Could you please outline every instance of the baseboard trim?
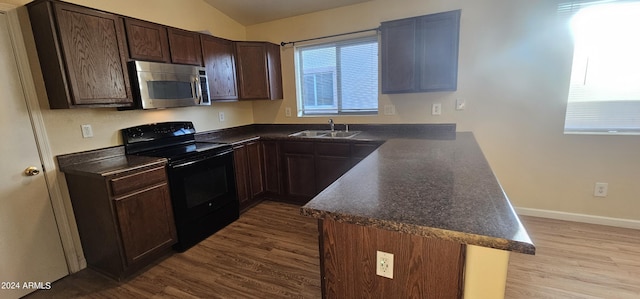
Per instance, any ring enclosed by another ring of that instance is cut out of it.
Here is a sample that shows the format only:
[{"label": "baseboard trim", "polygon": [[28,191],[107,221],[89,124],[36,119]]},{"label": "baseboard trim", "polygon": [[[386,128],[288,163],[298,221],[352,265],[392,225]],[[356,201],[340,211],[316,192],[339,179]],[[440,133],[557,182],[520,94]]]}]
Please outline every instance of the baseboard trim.
[{"label": "baseboard trim", "polygon": [[634,229],[640,229],[640,221],[636,220],[619,218],[615,218],[582,214],[546,210],[527,208],[515,208],[517,214],[519,215],[530,216],[562,220],[587,223]]}]

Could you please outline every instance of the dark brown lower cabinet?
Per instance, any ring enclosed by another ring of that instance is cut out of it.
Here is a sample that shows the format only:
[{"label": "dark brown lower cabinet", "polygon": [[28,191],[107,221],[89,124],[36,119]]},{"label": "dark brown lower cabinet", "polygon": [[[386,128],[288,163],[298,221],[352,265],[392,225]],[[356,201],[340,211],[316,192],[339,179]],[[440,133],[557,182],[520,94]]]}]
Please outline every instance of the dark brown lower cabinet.
[{"label": "dark brown lower cabinet", "polygon": [[240,210],[244,211],[261,201],[259,197],[264,191],[264,187],[262,149],[258,140],[234,146],[234,164],[236,179],[238,199],[240,204]]},{"label": "dark brown lower cabinet", "polygon": [[[376,149],[383,142],[353,142],[311,141],[286,141],[281,143],[282,171],[281,179],[284,191],[274,198],[295,203],[304,204],[335,181],[352,167]],[[277,168],[273,166],[264,168],[271,171]]]},{"label": "dark brown lower cabinet", "polygon": [[[465,248],[463,244],[440,239],[428,238],[359,225],[338,222],[329,219],[319,220],[322,298],[462,298],[465,255]],[[393,279],[376,275],[376,251],[381,251],[393,254]]]},{"label": "dark brown lower cabinet", "polygon": [[296,142],[293,141],[289,142],[283,142],[282,146],[284,191],[284,195],[287,200],[303,204],[313,197],[316,193],[315,159],[314,154],[314,146],[313,142],[306,142],[302,141]]},{"label": "dark brown lower cabinet", "polygon": [[280,196],[282,193],[281,164],[280,155],[280,145],[278,141],[261,140],[263,155],[263,160],[265,184],[265,194],[268,196]]},{"label": "dark brown lower cabinet", "polygon": [[66,173],[66,178],[83,249],[88,266],[117,280],[124,279],[169,252],[177,238],[164,163],[103,177],[98,175],[89,176]]},{"label": "dark brown lower cabinet", "polygon": [[315,163],[316,185],[316,193],[318,193],[327,187],[350,169],[352,165],[350,159],[350,143],[318,142],[315,145]]}]

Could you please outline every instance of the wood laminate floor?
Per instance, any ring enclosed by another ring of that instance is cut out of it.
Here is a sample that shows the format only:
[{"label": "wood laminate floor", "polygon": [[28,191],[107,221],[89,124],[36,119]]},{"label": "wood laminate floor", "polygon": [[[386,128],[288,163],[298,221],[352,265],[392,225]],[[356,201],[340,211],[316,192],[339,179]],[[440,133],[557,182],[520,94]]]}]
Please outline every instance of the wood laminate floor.
[{"label": "wood laminate floor", "polygon": [[[299,215],[299,206],[267,201],[243,214],[240,219],[184,253],[176,253],[144,271],[128,281],[117,283],[87,269],[54,283],[51,290],[40,290],[26,298],[212,298],[320,298],[319,264],[316,221]],[[521,217],[537,247],[537,255],[511,254],[506,293],[506,298],[640,298],[640,231],[602,226],[529,217]]]}]

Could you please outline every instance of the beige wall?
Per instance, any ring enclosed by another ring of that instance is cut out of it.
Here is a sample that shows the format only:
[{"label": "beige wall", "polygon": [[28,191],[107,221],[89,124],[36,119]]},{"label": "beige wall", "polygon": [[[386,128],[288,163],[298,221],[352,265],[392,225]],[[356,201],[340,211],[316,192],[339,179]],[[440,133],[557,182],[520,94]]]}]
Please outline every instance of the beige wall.
[{"label": "beige wall", "polygon": [[[572,47],[565,20],[555,14],[557,0],[532,1],[518,0],[451,1],[447,0],[376,0],[360,4],[247,27],[242,26],[199,0],[109,0],[70,0],[74,3],[190,30],[208,30],[216,36],[240,40],[289,41],[376,27],[382,21],[462,8],[458,90],[454,92],[444,92],[380,96],[380,106],[395,104],[397,114],[393,116],[334,117],[337,123],[431,123],[456,122],[460,131],[473,131],[497,176],[515,206],[602,216],[640,220],[640,185],[636,182],[640,174],[640,138],[636,136],[598,136],[564,135],[562,131],[571,61]],[[284,117],[284,107],[290,107],[295,111],[295,86],[293,70],[293,49],[289,46],[282,49],[285,100],[281,101],[261,101],[237,103],[214,103],[212,107],[196,107],[151,111],[118,111],[110,109],[49,110],[46,101],[41,75],[38,68],[33,70],[40,95],[45,123],[52,150],[55,155],[121,144],[118,129],[151,122],[175,120],[193,120],[199,131],[254,123],[325,123],[327,118]],[[609,183],[609,196],[604,199],[592,197],[595,181]],[[95,138],[82,139],[80,124],[92,124]],[[433,103],[443,103],[443,116],[430,116],[430,108]],[[456,98],[466,99],[467,109],[459,112],[453,109]],[[217,119],[218,111],[225,111],[227,121],[221,124]],[[25,0],[4,0],[10,3],[21,5],[30,2]],[[27,33],[27,45],[33,42]]]},{"label": "beige wall", "polygon": [[[389,103],[396,106],[396,116],[333,117],[337,123],[429,123],[456,122],[460,131],[473,131],[498,178],[515,206],[618,218],[640,220],[640,136],[609,136],[563,135],[563,127],[572,55],[572,43],[565,18],[556,15],[557,0],[534,1],[518,0],[451,1],[447,0],[375,0],[370,2],[247,27],[247,38],[251,40],[290,41],[377,27],[383,21],[462,8],[458,87],[457,92],[443,92],[380,96],[380,108]],[[255,123],[324,123],[329,118],[307,118],[285,117],[284,109],[289,106],[295,112],[296,102],[293,57],[294,49],[289,46],[282,49],[284,101],[253,102]],[[609,196],[603,199],[593,197],[594,182],[609,182]],[[443,115],[431,117],[430,110],[432,103],[442,103]],[[466,99],[467,109],[463,111],[454,111],[455,98]]]},{"label": "beige wall", "polygon": [[[194,107],[149,111],[118,111],[114,108],[82,109],[68,109],[50,110],[48,106],[41,71],[35,64],[32,69],[36,83],[44,119],[53,154],[57,155],[106,147],[123,144],[118,131],[122,128],[154,122],[181,120],[193,121],[197,130],[202,131],[248,124],[253,123],[252,103],[248,102],[236,103],[215,103],[210,107]],[[239,24],[201,0],[111,0],[107,1],[95,0],[68,0],[68,2],[188,30],[197,31],[207,31],[216,36],[237,40],[244,40],[246,36],[245,27]],[[32,51],[29,59],[38,60],[27,20],[23,26],[27,47]],[[94,138],[81,138],[81,124],[91,124],[94,132]],[[11,0],[12,4],[22,5],[31,1],[19,0]],[[218,114],[222,110],[225,114],[225,122],[219,122]],[[22,17],[27,15],[25,7],[21,8]]]}]

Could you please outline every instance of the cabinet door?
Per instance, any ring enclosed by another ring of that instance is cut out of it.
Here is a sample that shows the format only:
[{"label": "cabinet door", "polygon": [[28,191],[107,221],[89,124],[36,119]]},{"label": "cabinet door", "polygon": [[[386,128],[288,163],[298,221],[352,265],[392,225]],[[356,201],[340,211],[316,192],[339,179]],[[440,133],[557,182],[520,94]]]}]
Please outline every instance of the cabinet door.
[{"label": "cabinet door", "polygon": [[315,150],[316,154],[315,161],[316,187],[317,192],[320,192],[336,180],[351,168],[350,151],[350,143],[315,142]]},{"label": "cabinet door", "polygon": [[280,46],[275,44],[266,43],[267,55],[267,63],[269,78],[269,99],[275,100],[276,99],[282,99],[285,97],[283,95],[282,80],[281,63]]},{"label": "cabinet door", "polygon": [[262,141],[263,153],[263,159],[265,182],[265,191],[270,194],[276,195],[280,195],[282,193],[281,188],[281,177],[280,156],[279,145],[277,141]]},{"label": "cabinet door", "polygon": [[288,154],[284,153],[285,174],[286,172],[285,179],[286,195],[292,199],[301,203],[304,203],[316,195],[316,182],[314,156],[312,155]]},{"label": "cabinet door", "polygon": [[249,178],[249,169],[247,155],[247,149],[245,145],[242,145],[234,147],[234,167],[236,179],[237,193],[238,198],[240,205],[240,211],[244,210],[249,204],[250,196],[249,187],[250,189],[249,181],[248,176]]},{"label": "cabinet door", "polygon": [[167,31],[166,27],[158,24],[137,20],[125,18],[125,27],[127,35],[127,40],[131,59],[138,60],[152,61],[170,63],[170,58]]},{"label": "cabinet door", "polygon": [[419,21],[419,32],[418,30],[419,42],[418,50],[420,79],[419,86],[420,91],[455,91],[457,87],[458,51],[460,10],[453,11],[423,16]]},{"label": "cabinet door", "polygon": [[315,167],[314,146],[313,142],[298,141],[298,142],[282,142],[284,180],[285,194],[288,199],[301,203],[305,203],[314,196],[316,195],[316,182]]},{"label": "cabinet door", "polygon": [[153,253],[158,249],[169,246],[175,243],[177,239],[168,187],[166,183],[145,189],[133,194],[115,199],[115,207],[117,214],[126,260],[129,265]]},{"label": "cabinet door", "polygon": [[263,165],[262,160],[262,154],[260,144],[259,142],[253,142],[246,144],[246,148],[248,167],[249,171],[250,193],[251,198],[254,198],[260,195],[264,192]]},{"label": "cabinet door", "polygon": [[[44,77],[52,108],[63,108],[87,106],[129,106],[133,103],[126,63],[125,36],[122,20],[118,16],[68,4],[53,2],[58,29],[58,40],[61,48],[62,62],[55,57],[43,55],[39,58],[49,60],[42,64]],[[66,79],[62,85],[56,86],[50,85],[62,83],[50,77],[63,76],[48,66],[58,62],[64,65],[60,68],[66,71]],[[46,51],[52,52],[54,47],[41,49],[48,46],[44,43],[39,44],[39,52]],[[36,43],[42,42],[42,36],[34,33],[34,36],[38,35]],[[36,25],[34,31],[40,29],[41,25]],[[49,3],[43,2],[38,5],[45,5]],[[35,21],[45,22],[47,19]]]},{"label": "cabinet door", "polygon": [[171,62],[178,64],[185,64],[201,66],[202,64],[202,54],[199,33],[168,27],[168,32],[169,44],[171,56]]},{"label": "cabinet door", "polygon": [[237,57],[238,86],[239,88],[240,99],[265,99],[269,98],[269,92],[268,70],[266,54],[266,48],[264,43],[256,42],[235,42]]},{"label": "cabinet door", "polygon": [[417,64],[415,55],[416,43],[417,22],[416,18],[412,18],[393,21],[383,22],[381,28],[381,52],[382,56],[381,60],[382,93],[391,93],[414,92],[416,84],[416,68]]},{"label": "cabinet door", "polygon": [[210,95],[213,100],[238,100],[236,77],[235,60],[235,54],[233,42],[231,41],[211,36],[201,35],[201,40],[204,63],[207,73]]}]

